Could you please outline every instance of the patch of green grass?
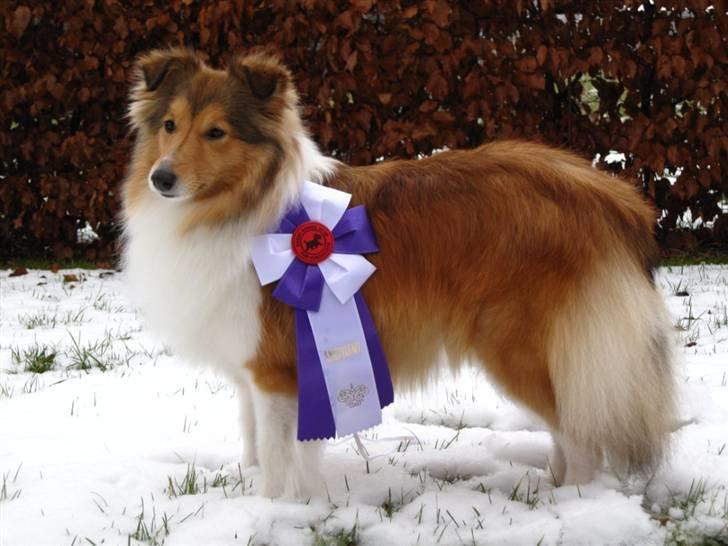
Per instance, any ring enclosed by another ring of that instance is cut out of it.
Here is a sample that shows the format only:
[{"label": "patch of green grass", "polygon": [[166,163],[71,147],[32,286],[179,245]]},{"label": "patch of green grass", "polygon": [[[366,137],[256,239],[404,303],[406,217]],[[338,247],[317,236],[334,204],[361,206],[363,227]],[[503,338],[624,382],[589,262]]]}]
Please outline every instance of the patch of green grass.
[{"label": "patch of green grass", "polygon": [[[669,530],[665,540],[665,545],[672,546],[690,546],[694,545],[709,546],[728,546],[728,493],[724,486],[709,488],[705,480],[692,481],[687,493],[671,495],[667,505],[656,513],[652,513],[652,517]],[[699,525],[693,524],[706,516],[721,519],[724,523],[723,528],[709,534]],[[649,511],[648,507],[651,502],[646,496],[643,505]]]},{"label": "patch of green grass", "polygon": [[[531,490],[531,482],[527,474],[516,483],[510,495],[509,500],[522,503],[528,506],[530,511],[536,509],[541,502],[541,501],[538,495],[540,480],[537,480],[535,487]],[[526,485],[525,492],[522,487],[522,483],[525,477],[526,481]]]},{"label": "patch of green grass", "polygon": [[42,257],[27,257],[23,258],[11,258],[0,260],[0,269],[14,269],[20,267],[24,267],[28,269],[32,269],[49,270],[58,267],[62,269],[97,269],[99,266],[95,263],[88,260],[79,258],[68,260],[58,260]]},{"label": "patch of green grass", "polygon": [[31,394],[40,390],[42,386],[38,380],[39,375],[34,373],[24,384],[22,388],[23,394]]},{"label": "patch of green grass", "polygon": [[121,305],[114,305],[109,299],[109,295],[101,292],[101,288],[98,293],[86,301],[90,301],[94,310],[112,313],[119,313],[126,312],[126,308]]},{"label": "patch of green grass", "polygon": [[687,297],[690,295],[688,289],[688,285],[683,285],[683,281],[681,278],[677,283],[673,283],[667,280],[667,284],[669,288],[672,295],[678,297]]},{"label": "patch of green grass", "polygon": [[677,266],[707,264],[728,264],[728,252],[722,252],[710,250],[704,251],[682,252],[675,252],[663,258],[660,263],[661,266]]},{"label": "patch of green grass", "polygon": [[392,502],[392,498],[391,487],[388,490],[388,498],[381,504],[381,508],[387,518],[391,520],[394,513],[399,508]]},{"label": "patch of green grass", "polygon": [[163,546],[165,539],[169,534],[169,522],[170,518],[164,513],[161,518],[161,522],[157,523],[157,518],[156,511],[153,509],[151,518],[148,524],[145,518],[145,511],[144,502],[142,498],[141,510],[137,518],[137,524],[135,530],[128,536],[130,545],[132,539],[152,546]]},{"label": "patch of green grass", "polygon": [[10,385],[6,383],[0,383],[0,398],[11,398],[14,394],[14,388]]},{"label": "patch of green grass", "polygon": [[58,322],[63,325],[69,326],[72,325],[79,325],[85,323],[85,310],[86,309],[82,308],[75,311],[70,310],[63,314],[58,318]]},{"label": "patch of green grass", "polygon": [[82,345],[80,341],[80,334],[77,340],[69,331],[72,343],[66,354],[69,360],[67,369],[74,370],[88,371],[92,369],[98,369],[101,371],[105,371],[128,362],[119,354],[113,351],[113,341],[109,333],[104,338],[88,344]]},{"label": "patch of green grass", "polygon": [[46,311],[41,311],[36,313],[19,315],[18,319],[21,325],[22,326],[27,329],[48,328],[52,328],[56,326],[57,320],[56,314],[51,314]]},{"label": "patch of green grass", "polygon": [[54,328],[59,324],[68,326],[84,324],[85,309],[80,309],[76,311],[68,311],[60,316],[57,311],[51,313],[47,311],[41,311],[34,313],[25,314],[19,316],[19,321],[22,326],[27,329],[48,328]]},{"label": "patch of green grass", "polygon": [[20,489],[11,490],[8,483],[15,483],[16,481],[22,465],[20,465],[15,472],[11,481],[10,478],[10,472],[3,473],[2,478],[2,484],[0,487],[0,502],[12,501],[19,497],[21,493]]},{"label": "patch of green grass", "polygon": [[194,463],[187,466],[187,470],[181,482],[178,481],[170,476],[168,478],[168,486],[165,490],[169,497],[176,497],[186,495],[194,495],[207,492],[207,484],[203,477],[202,481]]},{"label": "patch of green grass", "polygon": [[728,305],[720,303],[714,306],[715,313],[712,313],[712,325],[714,329],[718,329],[724,327],[728,327]]},{"label": "patch of green grass", "polygon": [[228,484],[230,477],[226,474],[224,474],[220,471],[218,471],[213,478],[210,486],[214,488],[218,487],[222,487],[223,489],[228,486]]},{"label": "patch of green grass", "polygon": [[[185,474],[180,482],[175,478],[168,476],[168,483],[165,491],[170,498],[180,496],[202,494],[207,493],[209,487],[216,488],[222,488],[225,496],[227,497],[227,488],[231,483],[233,478],[222,471],[222,467],[213,475],[210,481],[204,471],[197,470],[195,464],[188,464]],[[244,495],[245,486],[242,481],[233,486],[233,491],[239,485],[243,485],[242,491]]]},{"label": "patch of green grass", "polygon": [[23,348],[11,348],[11,359],[16,366],[22,366],[24,371],[34,373],[44,373],[53,369],[55,365],[56,351],[49,345],[34,343],[33,345]]},{"label": "patch of green grass", "polygon": [[329,533],[323,532],[317,529],[312,529],[313,533],[313,546],[357,546],[359,542],[357,530],[358,525],[356,522],[349,531],[343,529],[335,533]]},{"label": "patch of green grass", "polygon": [[387,518],[391,520],[394,514],[400,510],[408,502],[409,502],[418,496],[418,493],[413,493],[411,490],[405,493],[404,489],[400,489],[399,496],[393,498],[391,489],[389,487],[387,497],[377,509],[381,519]]}]

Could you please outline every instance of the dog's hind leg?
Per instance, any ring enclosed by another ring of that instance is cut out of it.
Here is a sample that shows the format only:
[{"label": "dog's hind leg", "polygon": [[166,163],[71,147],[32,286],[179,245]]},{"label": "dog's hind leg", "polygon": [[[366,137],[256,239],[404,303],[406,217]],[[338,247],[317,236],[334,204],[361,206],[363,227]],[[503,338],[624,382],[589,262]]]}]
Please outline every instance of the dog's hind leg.
[{"label": "dog's hind leg", "polygon": [[559,434],[559,423],[555,395],[548,364],[547,326],[542,315],[532,311],[533,297],[529,296],[520,300],[517,294],[498,305],[492,305],[483,311],[478,327],[478,335],[474,344],[478,355],[492,380],[517,401],[541,417],[551,429],[554,443],[553,450],[547,462],[547,474],[551,475],[556,485],[562,485],[567,478],[577,475],[581,478],[589,474],[589,459],[580,456],[573,444]]},{"label": "dog's hind leg", "polygon": [[[555,452],[558,451],[555,465],[556,469],[552,468],[555,481],[555,485],[573,485],[589,483],[594,479],[596,473],[601,467],[603,459],[601,455],[571,440],[560,435],[555,434],[554,439],[556,443]],[[558,459],[559,454],[561,458],[560,462]]]},{"label": "dog's hind leg", "polygon": [[527,302],[520,301],[514,297],[508,301],[485,309],[480,317],[473,347],[489,377],[509,395],[515,400],[538,415],[553,429],[558,429],[558,422],[554,392],[548,367],[547,353],[540,333],[543,328],[540,318],[532,313]]},{"label": "dog's hind leg", "polygon": [[660,464],[667,448],[676,413],[674,380],[671,362],[670,319],[660,295],[643,272],[626,258],[606,262],[585,278],[577,291],[566,300],[552,321],[550,359],[550,370],[556,396],[559,422],[557,427],[566,458],[566,483],[589,481],[605,456],[614,473],[640,473],[648,476]]},{"label": "dog's hind leg", "polygon": [[566,474],[566,458],[560,442],[556,434],[552,431],[552,436],[554,444],[553,449],[548,461],[548,469],[556,486],[563,484]]},{"label": "dog's hind leg", "polygon": [[262,496],[304,500],[323,490],[323,481],[319,468],[323,442],[317,441],[298,442],[296,438],[297,416],[297,401],[295,397],[266,392],[253,384],[251,388],[254,408],[257,443],[257,455],[261,470],[261,481],[258,491]]}]

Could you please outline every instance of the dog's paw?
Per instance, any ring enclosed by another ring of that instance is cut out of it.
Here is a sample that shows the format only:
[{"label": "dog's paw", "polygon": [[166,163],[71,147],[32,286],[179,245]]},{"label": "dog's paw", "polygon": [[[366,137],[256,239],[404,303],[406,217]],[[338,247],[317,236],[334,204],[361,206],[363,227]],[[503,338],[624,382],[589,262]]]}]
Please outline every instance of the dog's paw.
[{"label": "dog's paw", "polygon": [[272,480],[261,477],[259,480],[258,487],[256,492],[257,496],[266,497],[266,498],[275,499],[282,497],[283,493],[283,486],[280,482],[280,480]]},{"label": "dog's paw", "polygon": [[307,501],[312,498],[322,496],[325,492],[325,485],[322,478],[315,472],[309,476],[291,476],[287,479],[282,493],[280,497],[282,500],[295,501]]},{"label": "dog's paw", "polygon": [[292,502],[304,502],[314,497],[322,496],[325,492],[325,486],[322,479],[317,472],[309,476],[294,473],[289,470],[286,476],[277,475],[273,476],[261,475],[257,494],[269,498]]}]

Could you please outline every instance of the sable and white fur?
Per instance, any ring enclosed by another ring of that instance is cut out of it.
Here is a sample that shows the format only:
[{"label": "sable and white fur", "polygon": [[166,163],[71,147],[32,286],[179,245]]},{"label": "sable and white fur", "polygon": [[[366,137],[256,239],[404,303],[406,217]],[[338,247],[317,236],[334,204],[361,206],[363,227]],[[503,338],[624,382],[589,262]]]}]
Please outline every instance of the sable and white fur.
[{"label": "sable and white fur", "polygon": [[656,255],[651,210],[629,184],[592,169],[588,162],[566,152],[524,142],[493,143],[471,151],[446,152],[421,161],[395,161],[355,169],[323,157],[305,132],[298,113],[297,97],[289,72],[274,59],[259,54],[234,58],[227,70],[213,70],[187,50],[155,51],[139,59],[129,116],[138,138],[124,190],[124,265],[131,292],[151,328],[181,356],[214,364],[239,385],[244,448],[243,465],[261,465],[263,495],[300,498],[317,492],[320,442],[296,442],[297,411],[293,321],[291,310],[271,297],[271,288],[260,288],[247,252],[252,237],[273,227],[296,197],[304,180],[312,180],[353,193],[352,204],[366,205],[382,251],[367,257],[379,268],[363,290],[388,357],[395,386],[414,387],[432,376],[443,348],[455,367],[466,357],[479,361],[506,393],[541,416],[554,432],[555,449],[551,464],[557,483],[589,482],[606,459],[615,471],[651,471],[663,458],[675,412],[668,315],[650,276]]}]

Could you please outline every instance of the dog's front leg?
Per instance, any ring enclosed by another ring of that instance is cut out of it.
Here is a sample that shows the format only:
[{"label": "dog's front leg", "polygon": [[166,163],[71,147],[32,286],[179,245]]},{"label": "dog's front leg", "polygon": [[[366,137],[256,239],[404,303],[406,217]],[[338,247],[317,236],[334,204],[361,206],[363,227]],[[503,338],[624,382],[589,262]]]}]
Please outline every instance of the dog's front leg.
[{"label": "dog's front leg", "polygon": [[294,397],[265,392],[252,383],[251,387],[254,409],[257,446],[257,455],[261,470],[261,482],[258,489],[258,494],[269,497],[282,497],[288,499],[306,499],[324,491],[324,484],[319,470],[322,442],[318,441],[299,442],[296,438],[297,422],[297,401]]},{"label": "dog's front leg", "polygon": [[240,414],[239,414],[241,433],[243,444],[241,462],[242,468],[247,468],[258,464],[256,439],[254,408],[250,383],[251,379],[247,377],[243,377],[236,381],[237,387]]}]

